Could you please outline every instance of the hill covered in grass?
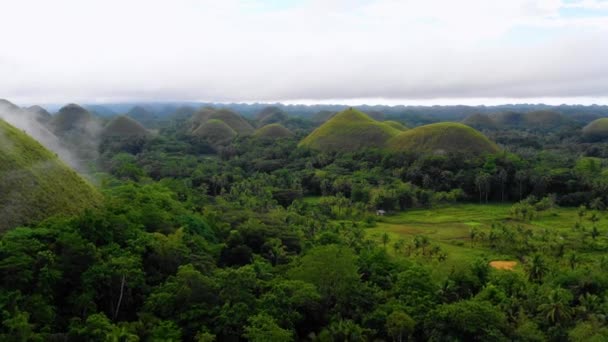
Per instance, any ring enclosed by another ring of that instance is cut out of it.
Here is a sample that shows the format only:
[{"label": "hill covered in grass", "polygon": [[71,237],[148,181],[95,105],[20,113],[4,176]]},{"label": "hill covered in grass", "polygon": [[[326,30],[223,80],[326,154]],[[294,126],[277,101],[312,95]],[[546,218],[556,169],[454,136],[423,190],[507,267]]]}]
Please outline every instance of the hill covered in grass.
[{"label": "hill covered in grass", "polygon": [[238,133],[224,122],[224,121],[216,119],[210,119],[196,129],[192,134],[196,137],[204,140],[208,142],[214,146],[223,145],[229,143]]},{"label": "hill covered in grass", "polygon": [[249,135],[253,133],[254,129],[245,119],[235,112],[225,109],[217,109],[209,107],[205,107],[197,111],[190,119],[190,125],[192,132],[194,132],[209,120],[218,120],[223,122],[235,131],[239,135]]},{"label": "hill covered in grass", "polygon": [[288,115],[279,108],[275,106],[270,106],[262,109],[256,116],[259,126],[262,126],[275,123],[282,123],[288,120]]},{"label": "hill covered in grass", "polygon": [[150,134],[140,123],[131,118],[127,116],[117,116],[110,121],[104,128],[102,133],[102,137],[107,138],[122,138],[141,137],[145,137]]},{"label": "hill covered in grass", "polygon": [[608,118],[601,118],[596,120],[595,120],[588,124],[582,130],[584,137],[590,139],[599,140],[608,138]]},{"label": "hill covered in grass", "polygon": [[61,162],[55,154],[44,148],[41,144],[18,129],[0,119],[0,195],[0,231],[22,225],[36,222],[56,214],[74,214],[99,203],[101,196],[94,188],[74,171]]},{"label": "hill covered in grass", "polygon": [[315,130],[299,143],[300,146],[322,151],[338,151],[343,152],[350,151],[354,151],[365,148],[382,148],[388,140],[401,132],[401,131],[387,124],[380,122],[374,120],[362,112],[352,108],[350,108],[337,114]]},{"label": "hill covered in grass", "polygon": [[462,123],[468,126],[472,127],[476,129],[497,129],[497,123],[490,116],[483,114],[477,113],[469,116],[464,119]]},{"label": "hill covered in grass", "polygon": [[97,126],[98,122],[94,116],[88,111],[82,107],[76,104],[68,104],[60,109],[58,113],[54,116],[50,122],[50,126],[54,133],[59,136],[63,136],[72,133],[76,133],[87,134],[93,126]]},{"label": "hill covered in grass", "polygon": [[257,138],[264,138],[275,139],[280,138],[289,137],[293,136],[293,133],[282,125],[278,123],[274,123],[272,124],[266,125],[256,130],[253,136]]},{"label": "hill covered in grass", "polygon": [[388,143],[388,148],[392,151],[409,151],[422,153],[453,152],[458,152],[476,154],[494,153],[499,151],[497,145],[491,141],[484,135],[475,129],[460,123],[456,123],[444,122],[417,127],[403,132],[391,139]]},{"label": "hill covered in grass", "polygon": [[403,131],[409,129],[408,127],[401,123],[397,121],[391,120],[387,120],[389,121],[384,121],[383,123],[401,131]]}]

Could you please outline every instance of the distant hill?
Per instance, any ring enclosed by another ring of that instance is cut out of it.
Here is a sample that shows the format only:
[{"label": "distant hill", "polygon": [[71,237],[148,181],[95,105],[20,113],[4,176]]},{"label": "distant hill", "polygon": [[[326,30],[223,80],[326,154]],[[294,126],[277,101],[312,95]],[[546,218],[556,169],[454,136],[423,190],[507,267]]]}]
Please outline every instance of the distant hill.
[{"label": "distant hill", "polygon": [[261,110],[256,116],[256,118],[260,126],[276,123],[281,123],[285,122],[288,118],[287,114],[285,113],[279,108],[275,106],[269,106]]},{"label": "distant hill", "polygon": [[193,132],[208,121],[211,120],[219,120],[223,122],[235,131],[239,135],[249,135],[253,133],[254,129],[243,117],[232,111],[225,109],[216,109],[208,107],[204,107],[195,113],[190,120],[191,129]]},{"label": "distant hill", "polygon": [[335,112],[326,110],[322,110],[312,115],[311,120],[315,123],[320,124],[325,122],[335,115],[337,113]]},{"label": "distant hill", "polygon": [[71,132],[81,133],[86,134],[94,123],[98,123],[95,117],[88,111],[82,107],[76,104],[68,104],[60,109],[58,113],[54,115],[50,123],[51,128],[56,135],[63,136]]},{"label": "distant hill", "polygon": [[101,196],[95,189],[75,172],[60,161],[55,154],[46,149],[39,143],[18,129],[0,119],[0,195],[0,231],[22,225],[36,222],[56,214],[74,214],[99,203]]},{"label": "distant hill", "polygon": [[129,110],[126,115],[139,123],[145,127],[150,128],[155,128],[158,123],[159,119],[157,114],[147,109],[142,106],[135,106]]},{"label": "distant hill", "polygon": [[508,111],[510,112],[502,112],[492,115],[491,117],[495,123],[499,126],[508,127],[512,127],[521,126],[524,122],[524,115],[521,113]]},{"label": "distant hill", "polygon": [[583,135],[585,138],[593,140],[602,140],[608,138],[608,118],[601,118],[591,122],[582,129]]},{"label": "distant hill", "polygon": [[484,114],[477,113],[469,116],[461,122],[466,125],[480,130],[487,129],[496,129],[497,125],[495,121],[489,116]]},{"label": "distant hill", "polygon": [[460,123],[454,123],[444,122],[417,127],[403,132],[388,141],[388,148],[392,151],[409,151],[422,153],[455,152],[478,154],[494,153],[499,151],[497,145],[491,141],[484,135],[475,129]]},{"label": "distant hill", "polygon": [[566,122],[566,118],[561,114],[557,112],[553,111],[545,110],[540,111],[534,111],[526,113],[523,116],[524,125],[528,127],[554,127],[562,125]]},{"label": "distant hill", "polygon": [[150,133],[138,122],[131,118],[127,116],[117,116],[110,121],[104,128],[102,132],[102,137],[107,138],[120,138],[143,137],[147,137]]},{"label": "distant hill", "polygon": [[408,127],[397,121],[390,120],[386,121],[383,121],[383,123],[401,131],[407,130],[408,128]]},{"label": "distant hill", "polygon": [[253,136],[257,138],[267,138],[274,139],[281,138],[290,137],[294,135],[290,130],[278,123],[274,123],[272,124],[266,125],[256,130]]},{"label": "distant hill", "polygon": [[315,130],[298,144],[301,146],[323,151],[354,151],[365,148],[380,148],[385,146],[386,141],[400,133],[401,131],[381,122],[375,121],[364,113],[352,108],[350,108],[337,114]]},{"label": "distant hill", "polygon": [[52,118],[51,114],[45,109],[40,106],[36,105],[29,107],[25,109],[25,111],[34,115],[36,120],[42,123],[48,123]]},{"label": "distant hill", "polygon": [[212,145],[215,146],[228,144],[238,133],[224,122],[218,119],[210,119],[196,129],[192,134],[199,139],[203,139],[208,142]]}]

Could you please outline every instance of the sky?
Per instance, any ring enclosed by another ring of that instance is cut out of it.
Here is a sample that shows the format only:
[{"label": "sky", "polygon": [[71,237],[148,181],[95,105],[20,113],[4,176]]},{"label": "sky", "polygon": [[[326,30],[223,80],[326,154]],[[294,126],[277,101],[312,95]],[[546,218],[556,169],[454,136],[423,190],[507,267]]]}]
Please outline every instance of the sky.
[{"label": "sky", "polygon": [[256,102],[370,104],[498,104],[503,103],[608,104],[608,0],[239,0],[5,0],[0,15],[0,97],[22,105],[71,102],[90,103],[148,101]]}]

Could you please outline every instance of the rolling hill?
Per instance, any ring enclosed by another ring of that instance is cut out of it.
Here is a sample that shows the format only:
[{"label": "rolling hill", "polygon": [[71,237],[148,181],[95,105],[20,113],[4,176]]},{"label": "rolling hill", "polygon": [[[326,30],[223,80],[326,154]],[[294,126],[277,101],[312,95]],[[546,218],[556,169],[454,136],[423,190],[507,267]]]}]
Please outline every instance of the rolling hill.
[{"label": "rolling hill", "polygon": [[489,116],[484,114],[477,113],[469,116],[464,119],[462,123],[466,125],[480,130],[485,129],[496,129],[497,125],[495,121]]},{"label": "rolling hill", "polygon": [[596,140],[600,140],[608,138],[608,118],[601,118],[591,122],[582,129],[583,135],[586,138]]},{"label": "rolling hill", "polygon": [[209,107],[205,107],[196,112],[190,119],[190,125],[192,132],[194,132],[209,120],[219,120],[223,122],[235,131],[239,135],[250,135],[255,130],[243,117],[232,111],[225,109],[216,109]]},{"label": "rolling hill", "polygon": [[41,144],[18,129],[0,119],[0,194],[0,231],[39,221],[56,214],[73,214],[100,203],[101,195],[87,182],[74,171],[61,162],[55,154],[44,148]]},{"label": "rolling hill", "polygon": [[388,141],[388,148],[392,151],[409,151],[421,153],[454,152],[459,152],[475,154],[479,154],[494,153],[499,151],[497,145],[491,141],[484,135],[478,131],[464,124],[444,122],[417,127],[403,132]]},{"label": "rolling hill", "polygon": [[278,123],[274,123],[272,124],[266,125],[260,128],[254,132],[253,136],[257,138],[264,138],[275,139],[279,138],[290,137],[294,134],[288,129]]},{"label": "rolling hill", "polygon": [[195,130],[192,134],[197,138],[205,140],[214,146],[223,145],[229,143],[238,133],[223,121],[216,119],[210,119],[203,124]]},{"label": "rolling hill", "polygon": [[82,107],[76,104],[68,104],[60,109],[58,113],[54,116],[50,122],[50,126],[52,130],[56,135],[61,136],[71,133],[77,133],[86,134],[90,133],[90,130],[94,128],[97,130],[98,122],[92,114]]},{"label": "rolling hill", "polygon": [[315,130],[299,143],[300,146],[323,151],[337,151],[341,152],[354,151],[365,148],[382,148],[389,139],[399,134],[401,131],[387,124],[380,122],[374,120],[365,114],[353,108],[350,108],[337,114]]},{"label": "rolling hill", "polygon": [[383,121],[383,123],[401,131],[403,131],[409,129],[408,127],[397,121],[390,120],[386,121]]},{"label": "rolling hill", "polygon": [[147,137],[150,133],[138,122],[131,118],[127,116],[117,116],[110,121],[104,128],[102,132],[102,137],[107,138],[120,138],[143,137]]},{"label": "rolling hill", "polygon": [[566,121],[565,117],[561,114],[553,111],[543,110],[545,111],[536,111],[525,113],[523,117],[524,124],[529,127],[554,127],[558,126],[562,124]]},{"label": "rolling hill", "polygon": [[279,108],[274,106],[270,106],[262,109],[256,116],[256,118],[260,126],[276,123],[281,123],[285,122],[288,118],[287,114],[286,114]]}]

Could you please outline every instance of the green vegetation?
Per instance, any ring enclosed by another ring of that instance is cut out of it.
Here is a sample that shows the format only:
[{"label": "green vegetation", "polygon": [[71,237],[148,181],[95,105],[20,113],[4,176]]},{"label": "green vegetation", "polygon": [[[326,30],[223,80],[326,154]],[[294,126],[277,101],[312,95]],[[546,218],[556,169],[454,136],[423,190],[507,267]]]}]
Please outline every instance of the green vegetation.
[{"label": "green vegetation", "polygon": [[470,127],[457,123],[439,123],[419,127],[403,132],[391,139],[388,143],[389,148],[394,151],[431,152],[455,152],[477,154],[482,154],[495,153],[499,150],[497,146],[481,133]]},{"label": "green vegetation", "polygon": [[[228,122],[245,120],[236,113],[216,116],[223,110],[145,104],[155,134],[102,140],[88,166],[99,188],[95,190],[34,141],[7,124],[0,124],[0,221],[20,211],[12,210],[21,193],[34,197],[22,207],[25,219],[0,231],[0,341],[554,341],[604,341],[608,335],[608,143],[582,139],[579,121],[556,126],[527,123],[525,113],[543,106],[501,107],[501,111],[521,110],[512,117],[521,124],[485,131],[501,148],[470,127],[453,123],[431,124],[439,119],[459,120],[472,112],[489,113],[485,107],[365,107],[376,116],[420,127],[403,131],[351,109],[341,112],[313,132],[312,114],[327,109],[327,115],[345,107],[293,105],[267,109],[260,105],[225,105],[229,108],[247,108],[246,117],[285,111],[285,123],[266,125],[253,134],[241,134]],[[278,139],[259,139],[286,130],[293,132]],[[406,147],[386,148],[406,135]],[[575,107],[590,116],[592,109]],[[112,109],[124,112],[124,105]]]},{"label": "green vegetation", "polygon": [[37,142],[19,130],[0,120],[0,194],[0,231],[23,224],[31,224],[56,214],[75,214],[99,203],[100,197],[93,187],[84,180],[75,172],[58,160],[57,156],[47,150]]},{"label": "green vegetation", "polygon": [[397,135],[400,131],[386,124],[374,120],[356,109],[351,108],[337,114],[322,125],[301,141],[300,146],[322,151],[355,151],[364,148],[379,148],[384,147],[387,140]]},{"label": "green vegetation", "polygon": [[283,138],[293,136],[293,134],[291,131],[280,124],[276,123],[272,124],[266,125],[256,130],[253,136],[257,138],[267,138],[272,139]]},{"label": "green vegetation", "polygon": [[94,124],[96,120],[90,112],[76,104],[68,104],[60,109],[58,113],[54,115],[50,123],[50,125],[54,133],[59,136],[64,136],[70,134],[86,134],[89,127]]},{"label": "green vegetation", "polygon": [[497,128],[497,124],[490,116],[483,114],[476,113],[469,116],[465,118],[461,123],[479,130],[489,130]]}]

